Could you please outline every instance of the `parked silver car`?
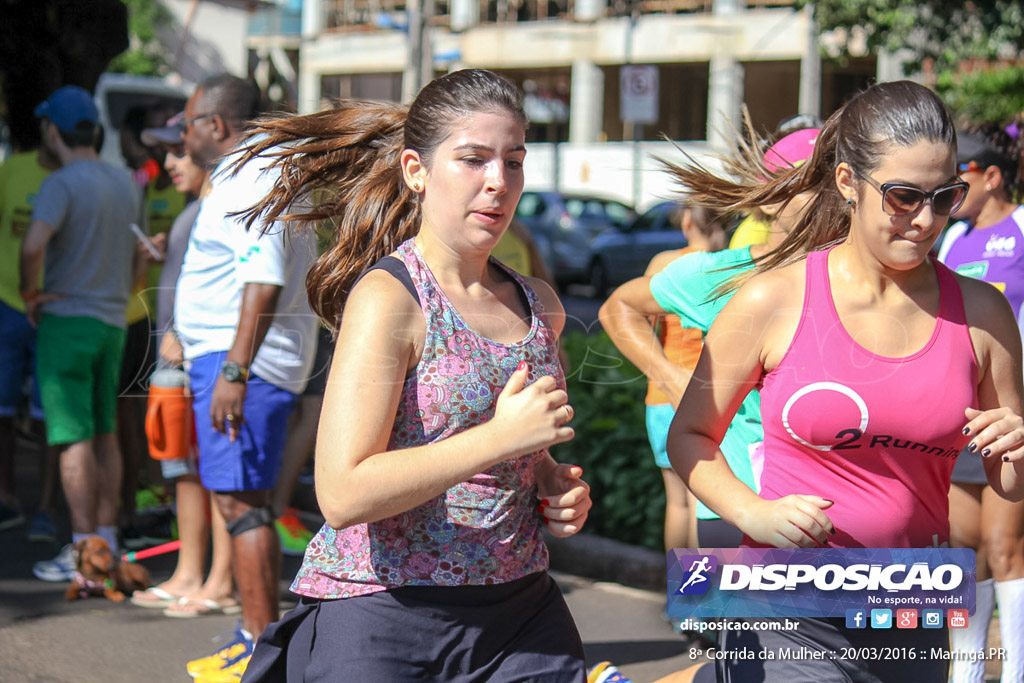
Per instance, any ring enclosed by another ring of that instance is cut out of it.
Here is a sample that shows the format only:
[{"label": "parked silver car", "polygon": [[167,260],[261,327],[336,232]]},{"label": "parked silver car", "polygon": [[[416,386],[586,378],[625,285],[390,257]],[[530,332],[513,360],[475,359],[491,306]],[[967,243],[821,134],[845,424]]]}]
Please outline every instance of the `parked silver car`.
[{"label": "parked silver car", "polygon": [[591,245],[591,259],[587,267],[587,282],[592,286],[594,297],[603,297],[610,288],[620,285],[643,274],[652,258],[660,252],[686,247],[688,242],[681,229],[682,206],[676,202],[666,201],[653,206],[625,227],[608,229],[595,237]]},{"label": "parked silver car", "polygon": [[543,191],[524,191],[515,214],[529,229],[547,266],[560,286],[586,282],[592,260],[591,243],[594,237],[605,230],[626,227],[636,218],[636,212],[626,203],[604,197]]}]

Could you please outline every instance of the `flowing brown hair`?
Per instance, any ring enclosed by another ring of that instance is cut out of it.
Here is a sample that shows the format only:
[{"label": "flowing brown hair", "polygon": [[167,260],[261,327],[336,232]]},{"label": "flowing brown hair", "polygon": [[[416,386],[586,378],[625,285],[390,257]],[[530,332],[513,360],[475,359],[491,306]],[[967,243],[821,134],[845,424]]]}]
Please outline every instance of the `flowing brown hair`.
[{"label": "flowing brown hair", "polygon": [[233,170],[257,158],[280,171],[280,180],[271,192],[241,214],[250,229],[258,220],[265,230],[277,220],[316,224],[328,244],[309,272],[305,284],[312,309],[336,331],[351,287],[366,269],[417,233],[421,220],[420,197],[405,185],[399,160],[404,149],[415,150],[428,168],[439,145],[450,135],[461,120],[475,113],[491,112],[508,113],[527,126],[521,92],[505,78],[486,70],[469,69],[453,72],[426,84],[409,108],[393,104],[350,100],[338,102],[334,109],[307,115],[274,116],[257,120],[245,140]]},{"label": "flowing brown hair", "polygon": [[[764,163],[764,149],[747,116],[743,135],[738,136],[736,152],[721,159],[728,178],[713,173],[685,152],[687,162],[681,164],[659,159],[663,167],[674,177],[686,202],[710,207],[720,211],[745,213],[762,206],[780,204],[784,207],[798,194],[808,192],[813,195],[795,225],[777,249],[756,260],[755,273],[776,269],[800,259],[809,251],[826,247],[846,239],[850,225],[850,208],[835,184],[835,171],[839,163],[845,162],[858,172],[868,174],[877,169],[894,147],[907,148],[923,140],[956,146],[956,130],[948,109],[931,90],[912,81],[897,81],[874,85],[859,93],[830,116],[820,130],[810,159],[796,167],[771,171]],[[729,291],[739,286],[742,277],[727,284]]]}]

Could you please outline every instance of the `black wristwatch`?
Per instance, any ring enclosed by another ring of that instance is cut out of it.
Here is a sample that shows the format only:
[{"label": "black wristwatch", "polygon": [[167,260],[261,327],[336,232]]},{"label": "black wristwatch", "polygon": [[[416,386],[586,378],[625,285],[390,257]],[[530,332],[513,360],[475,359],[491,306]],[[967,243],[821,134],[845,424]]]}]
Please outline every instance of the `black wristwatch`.
[{"label": "black wristwatch", "polygon": [[249,370],[246,368],[232,361],[225,361],[222,365],[220,372],[221,375],[226,381],[236,383],[246,383],[249,376]]}]

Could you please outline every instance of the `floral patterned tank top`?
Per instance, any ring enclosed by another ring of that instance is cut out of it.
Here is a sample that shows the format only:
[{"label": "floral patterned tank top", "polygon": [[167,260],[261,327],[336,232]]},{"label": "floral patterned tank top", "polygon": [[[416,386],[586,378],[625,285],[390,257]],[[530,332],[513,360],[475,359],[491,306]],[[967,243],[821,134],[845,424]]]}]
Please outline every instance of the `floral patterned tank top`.
[{"label": "floral patterned tank top", "polygon": [[[325,524],[310,543],[291,590],[300,595],[324,599],[352,597],[403,586],[450,586],[506,583],[548,568],[548,554],[542,536],[533,466],[547,451],[507,460],[451,488],[436,498],[394,517],[335,530]],[[492,419],[498,394],[521,361],[529,363],[531,381],[550,374],[564,390],[564,376],[557,357],[557,340],[536,294],[519,275],[492,258],[491,262],[516,282],[528,300],[532,322],[529,332],[519,343],[503,344],[484,338],[469,327],[445,295],[410,239],[395,252],[411,276],[427,324],[423,355],[414,372],[406,379],[387,448],[394,450],[436,442]]]}]

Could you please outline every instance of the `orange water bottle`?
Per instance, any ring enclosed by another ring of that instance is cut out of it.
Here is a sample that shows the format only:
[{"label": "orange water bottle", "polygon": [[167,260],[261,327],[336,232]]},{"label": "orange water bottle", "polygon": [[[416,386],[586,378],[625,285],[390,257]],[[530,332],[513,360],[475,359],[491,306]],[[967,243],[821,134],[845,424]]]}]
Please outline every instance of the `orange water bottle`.
[{"label": "orange water bottle", "polygon": [[157,460],[182,459],[189,455],[194,433],[192,403],[192,398],[188,391],[188,373],[179,369],[159,369],[151,376],[145,425],[151,457]]}]

